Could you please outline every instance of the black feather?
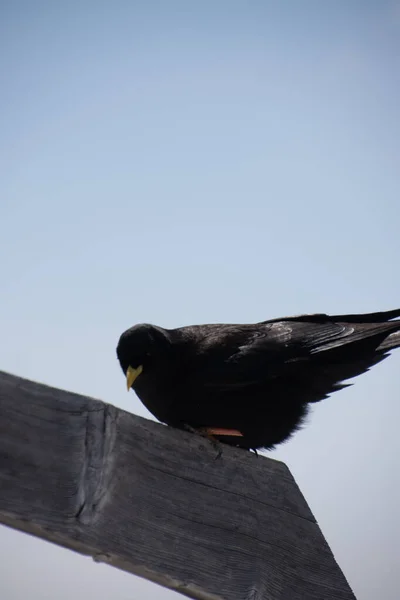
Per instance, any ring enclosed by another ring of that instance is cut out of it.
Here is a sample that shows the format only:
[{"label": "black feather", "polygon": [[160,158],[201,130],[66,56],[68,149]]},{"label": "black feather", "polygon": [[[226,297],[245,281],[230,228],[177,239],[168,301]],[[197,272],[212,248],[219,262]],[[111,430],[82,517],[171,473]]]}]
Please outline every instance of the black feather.
[{"label": "black feather", "polygon": [[143,372],[134,383],[134,389],[145,405],[159,420],[176,427],[235,429],[241,432],[243,437],[220,436],[221,441],[247,448],[271,448],[291,436],[301,425],[307,413],[309,403],[314,403],[347,386],[343,381],[358,376],[385,358],[390,350],[400,346],[400,320],[393,320],[400,316],[400,310],[359,315],[305,315],[270,320],[255,324],[241,325],[218,324],[191,326],[169,330],[149,325],[136,326],[122,333],[116,353],[125,374],[128,366],[137,367],[143,364]]}]

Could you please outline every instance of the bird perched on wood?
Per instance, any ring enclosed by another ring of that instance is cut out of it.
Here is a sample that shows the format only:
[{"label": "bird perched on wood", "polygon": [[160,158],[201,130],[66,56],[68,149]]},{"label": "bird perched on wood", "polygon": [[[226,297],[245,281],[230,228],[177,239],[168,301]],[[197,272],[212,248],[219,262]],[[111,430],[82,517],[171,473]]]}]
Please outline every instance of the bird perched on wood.
[{"label": "bird perched on wood", "polygon": [[117,349],[117,355],[127,381],[128,390],[132,387],[148,410],[160,421],[174,427],[199,431],[215,440],[248,449],[271,448],[290,437],[302,424],[310,405],[347,386],[343,381],[361,374],[385,358],[390,350],[400,346],[400,320],[393,320],[400,316],[399,309],[387,312],[332,316],[320,314],[274,319],[254,324],[216,324],[189,326],[170,330],[147,324],[136,325],[121,334]]}]

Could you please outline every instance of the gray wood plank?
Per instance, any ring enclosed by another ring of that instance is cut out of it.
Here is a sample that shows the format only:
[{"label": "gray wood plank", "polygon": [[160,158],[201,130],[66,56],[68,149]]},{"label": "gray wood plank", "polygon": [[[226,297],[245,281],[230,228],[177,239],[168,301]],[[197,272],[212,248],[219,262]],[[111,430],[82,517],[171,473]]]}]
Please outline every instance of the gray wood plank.
[{"label": "gray wood plank", "polygon": [[46,386],[0,372],[0,522],[20,529],[149,579],[194,598],[208,600],[355,600],[353,595],[296,483],[284,463],[225,446],[222,456],[216,460],[216,452],[210,443],[199,436],[175,430],[123,411],[97,400]]}]

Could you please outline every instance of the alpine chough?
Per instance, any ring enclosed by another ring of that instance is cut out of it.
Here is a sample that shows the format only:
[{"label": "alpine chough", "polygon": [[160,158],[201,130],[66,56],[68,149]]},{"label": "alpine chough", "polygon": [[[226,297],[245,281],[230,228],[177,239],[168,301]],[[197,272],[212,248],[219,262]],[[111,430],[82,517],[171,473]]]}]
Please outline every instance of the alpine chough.
[{"label": "alpine chough", "polygon": [[136,325],[121,334],[117,349],[117,356],[127,381],[128,390],[132,387],[148,410],[160,421],[174,427],[200,431],[219,441],[248,449],[271,448],[290,437],[301,425],[308,411],[308,406],[347,386],[343,381],[361,374],[385,358],[392,349],[400,346],[400,320],[393,320],[400,316],[399,310],[386,312],[332,316],[319,314],[280,318],[253,324],[210,324],[167,329],[147,324]]}]

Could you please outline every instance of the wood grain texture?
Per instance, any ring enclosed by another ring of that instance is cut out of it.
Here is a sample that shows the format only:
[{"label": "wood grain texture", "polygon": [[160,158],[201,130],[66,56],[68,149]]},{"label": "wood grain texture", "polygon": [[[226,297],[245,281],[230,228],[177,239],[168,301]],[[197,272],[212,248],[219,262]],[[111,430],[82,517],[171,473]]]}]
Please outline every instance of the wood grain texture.
[{"label": "wood grain texture", "polygon": [[52,388],[0,372],[0,521],[4,523],[149,579],[194,598],[208,600],[355,600],[352,593],[291,474],[283,463],[225,446],[222,456],[216,460],[216,452],[210,443],[199,436],[175,430],[136,416],[94,399]]}]

